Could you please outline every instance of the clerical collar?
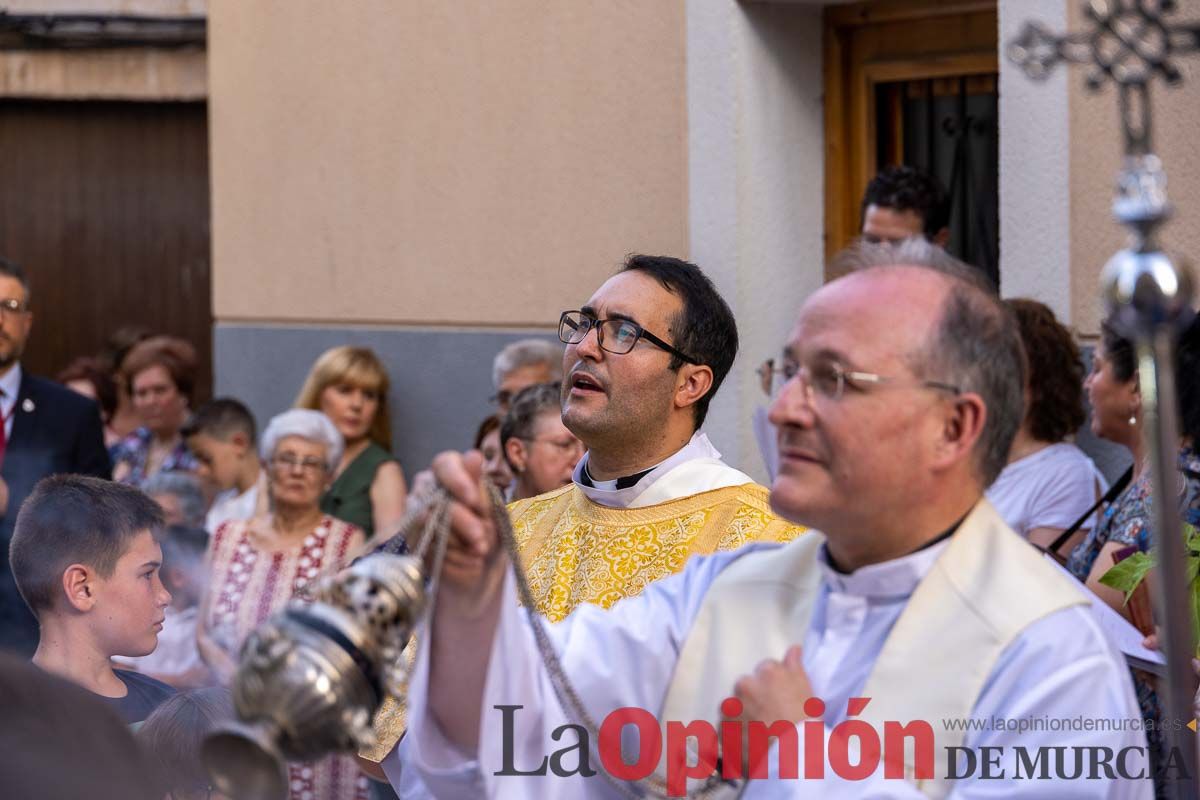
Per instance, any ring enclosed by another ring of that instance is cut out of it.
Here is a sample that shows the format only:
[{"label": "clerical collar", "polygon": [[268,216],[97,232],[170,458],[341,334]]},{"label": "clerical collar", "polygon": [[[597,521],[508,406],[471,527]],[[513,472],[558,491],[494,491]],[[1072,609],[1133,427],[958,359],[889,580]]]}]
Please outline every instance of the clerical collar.
[{"label": "clerical collar", "polygon": [[634,486],[643,478],[660,465],[656,465],[640,472],[631,475],[619,477],[615,480],[603,481],[598,481],[591,477],[585,462],[580,478],[581,485],[604,490],[623,490]]},{"label": "clerical collar", "polygon": [[593,502],[609,508],[630,508],[659,479],[684,463],[697,459],[720,460],[720,454],[702,431],[697,431],[686,445],[662,462],[643,472],[612,481],[596,481],[587,474],[588,452],[583,456],[577,465],[573,474],[573,480],[577,487]]},{"label": "clerical collar", "polygon": [[[959,528],[970,512],[969,512],[951,525],[948,529],[909,553],[884,563],[904,559],[922,552],[936,547],[950,538]],[[847,575],[854,574],[845,571],[841,566],[837,564],[826,546],[822,546],[824,559],[831,570],[840,575]]]}]

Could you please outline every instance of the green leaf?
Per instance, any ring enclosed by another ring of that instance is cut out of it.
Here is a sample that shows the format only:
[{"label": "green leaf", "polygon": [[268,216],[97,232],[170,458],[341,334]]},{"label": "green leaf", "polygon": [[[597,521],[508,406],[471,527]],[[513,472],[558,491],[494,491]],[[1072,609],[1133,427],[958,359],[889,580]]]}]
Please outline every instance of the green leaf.
[{"label": "green leaf", "polygon": [[1193,640],[1196,644],[1196,656],[1200,658],[1200,581],[1193,580],[1191,584],[1191,603],[1193,636]]},{"label": "green leaf", "polygon": [[1125,603],[1129,600],[1132,593],[1146,576],[1150,569],[1154,567],[1155,561],[1148,553],[1138,552],[1121,561],[1108,570],[1100,579],[1101,584],[1125,592]]}]

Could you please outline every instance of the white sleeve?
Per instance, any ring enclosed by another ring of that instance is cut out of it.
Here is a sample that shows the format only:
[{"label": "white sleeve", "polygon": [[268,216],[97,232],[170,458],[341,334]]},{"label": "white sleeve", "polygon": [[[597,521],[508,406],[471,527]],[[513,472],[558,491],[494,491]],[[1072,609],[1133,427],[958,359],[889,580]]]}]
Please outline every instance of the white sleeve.
[{"label": "white sleeve", "polygon": [[[955,800],[996,800],[1016,798],[1068,800],[1152,800],[1155,788],[1150,778],[1135,777],[1149,772],[1145,738],[1139,726],[1141,717],[1126,664],[1110,647],[1086,609],[1072,607],[1048,616],[1033,625],[998,659],[968,723],[973,728],[962,744],[976,755],[974,772],[954,782],[948,798]],[[925,797],[912,783],[883,777],[881,768],[864,781],[841,780],[826,764],[825,780],[770,780],[751,782],[744,796],[748,800],[775,800],[818,797],[827,800],[918,800]],[[1097,767],[1098,779],[1062,779],[1055,768],[1056,749],[1064,753],[1064,773],[1073,774],[1076,754],[1080,754],[1086,777],[1093,752],[1103,755],[1106,747],[1116,779],[1108,779],[1103,767]],[[997,761],[990,778],[982,778],[983,747],[998,748],[989,752]],[[935,753],[936,775],[948,775],[948,755]],[[1124,779],[1116,767],[1116,757],[1124,750],[1127,754]],[[960,755],[956,767],[959,775],[967,772],[967,758]],[[1017,730],[1022,722],[1041,730]],[[1041,764],[1047,764],[1047,778],[1041,779]],[[927,720],[936,726],[950,723],[944,720]],[[1089,724],[1106,730],[1083,730]],[[826,743],[834,733],[826,729]],[[1036,765],[1033,777],[1027,766]]]},{"label": "white sleeve", "polygon": [[[429,647],[421,647],[409,693],[410,740],[405,767],[415,768],[433,797],[550,798],[609,797],[612,790],[602,776],[556,775],[546,762],[548,756],[575,743],[576,735],[560,727],[582,722],[561,708],[535,641],[524,609],[517,605],[514,575],[511,566],[505,579],[504,598],[485,685],[478,755],[463,753],[447,741],[427,711]],[[599,726],[608,712],[631,705],[658,713],[684,640],[710,582],[725,566],[755,546],[734,552],[692,559],[682,573],[654,583],[639,596],[622,601],[608,611],[589,605],[580,606],[565,621],[547,628],[564,670],[592,720]],[[579,769],[579,749],[559,760],[560,773]]]}]

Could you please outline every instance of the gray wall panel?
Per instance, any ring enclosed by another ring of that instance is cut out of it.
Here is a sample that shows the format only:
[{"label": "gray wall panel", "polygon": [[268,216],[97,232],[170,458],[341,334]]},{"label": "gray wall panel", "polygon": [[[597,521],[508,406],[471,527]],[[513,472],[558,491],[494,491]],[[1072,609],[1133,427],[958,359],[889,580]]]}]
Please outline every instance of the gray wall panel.
[{"label": "gray wall panel", "polygon": [[393,449],[409,477],[427,464],[436,453],[449,448],[463,449],[470,446],[477,426],[493,409],[487,401],[493,393],[491,378],[492,359],[509,342],[535,335],[555,342],[557,338],[545,331],[467,331],[455,330],[266,326],[218,324],[214,332],[214,396],[234,396],[249,405],[262,429],[271,416],[290,407],[313,361],[326,349],[343,344],[373,348],[385,364],[391,379],[390,408],[393,426]]}]

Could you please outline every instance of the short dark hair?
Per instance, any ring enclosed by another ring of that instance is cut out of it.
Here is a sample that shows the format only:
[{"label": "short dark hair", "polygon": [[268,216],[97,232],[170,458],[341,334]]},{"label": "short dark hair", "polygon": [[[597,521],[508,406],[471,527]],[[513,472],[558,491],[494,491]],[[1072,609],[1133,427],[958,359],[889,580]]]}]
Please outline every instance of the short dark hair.
[{"label": "short dark hair", "polygon": [[1059,443],[1080,428],[1086,420],[1083,398],[1084,371],[1079,349],[1070,331],[1057,320],[1052,310],[1043,303],[1027,298],[1018,298],[1004,301],[1017,321],[1029,369],[1028,377],[1029,399],[1026,415],[1031,435],[1040,442]]},{"label": "short dark hair", "polygon": [[501,448],[505,448],[508,440],[512,438],[532,438],[537,419],[543,414],[549,412],[561,413],[561,384],[557,382],[530,385],[524,388],[514,396],[509,410],[502,421],[500,437]]},{"label": "short dark hair", "polygon": [[201,746],[206,736],[222,723],[233,720],[234,712],[230,691],[223,687],[210,687],[180,692],[173,695],[160,704],[146,719],[138,729],[136,736],[148,755],[155,761],[167,792],[174,794],[188,794],[202,791],[208,787],[210,780],[201,758]]},{"label": "short dark hair", "polygon": [[[683,310],[669,323],[673,347],[713,370],[713,383],[708,392],[694,404],[695,429],[699,429],[705,420],[710,402],[731,368],[738,350],[738,331],[733,313],[712,282],[695,264],[671,257],[634,254],[628,258],[620,271],[640,271],[654,278],[668,291],[680,297]],[[674,372],[681,368],[684,361],[673,354],[668,368]]]},{"label": "short dark hair", "polygon": [[29,280],[23,268],[16,262],[0,257],[0,275],[7,276],[16,280],[22,285],[26,295],[27,304],[31,296],[31,289]]},{"label": "short dark hair", "polygon": [[187,398],[191,403],[194,399],[197,359],[195,348],[189,343],[179,338],[167,336],[155,336],[142,341],[132,347],[125,357],[122,366],[122,373],[126,388],[132,395],[134,378],[140,373],[154,366],[161,366],[167,371],[177,390]]},{"label": "short dark hair", "polygon": [[62,371],[56,377],[57,382],[65,384],[75,381],[87,381],[93,386],[97,401],[105,421],[109,419],[116,410],[117,402],[117,388],[110,372],[99,358],[85,357],[76,358]]},{"label": "short dark hair", "polygon": [[1125,383],[1134,379],[1136,368],[1136,359],[1133,342],[1118,332],[1116,325],[1110,317],[1101,322],[1101,338],[1103,345],[1105,357],[1112,366],[1113,376],[1119,381]]},{"label": "short dark hair", "polygon": [[256,422],[253,415],[243,403],[233,398],[218,398],[204,404],[192,414],[181,429],[180,434],[183,439],[199,434],[204,434],[226,442],[235,433],[244,433],[252,447],[257,440]]},{"label": "short dark hair", "polygon": [[35,615],[52,608],[61,588],[62,575],[68,566],[78,563],[91,567],[102,577],[111,576],[118,560],[127,552],[131,542],[140,532],[148,530],[156,536],[163,526],[163,514],[158,504],[137,488],[88,476],[64,474],[43,478],[21,506],[10,545],[10,564],[18,590]]},{"label": "short dark hair", "polygon": [[869,182],[861,204],[860,219],[865,218],[867,207],[873,205],[904,211],[911,210],[921,217],[925,236],[930,240],[948,224],[949,211],[947,194],[940,181],[933,175],[909,166],[887,166]]},{"label": "short dark hair", "polygon": [[[1180,415],[1179,419],[1180,435],[1191,438],[1194,447],[1200,447],[1200,315],[1196,315],[1181,332],[1176,344],[1175,374],[1176,394]],[[1112,368],[1113,375],[1118,381],[1127,382],[1136,379],[1136,356],[1133,342],[1121,334],[1110,317],[1101,323],[1101,335],[1105,356]]]}]

